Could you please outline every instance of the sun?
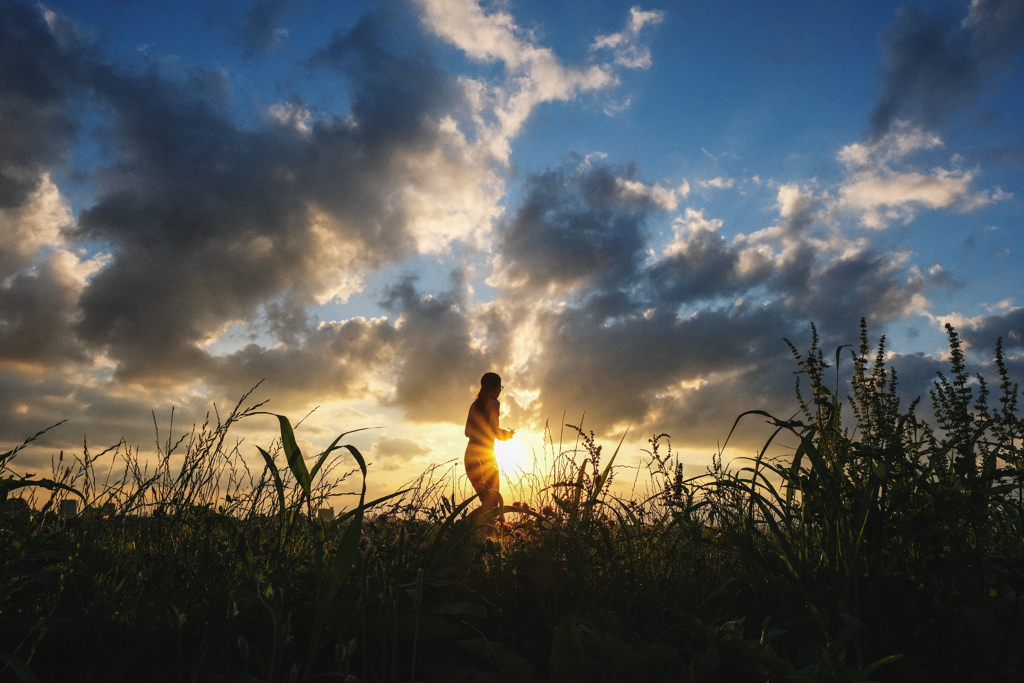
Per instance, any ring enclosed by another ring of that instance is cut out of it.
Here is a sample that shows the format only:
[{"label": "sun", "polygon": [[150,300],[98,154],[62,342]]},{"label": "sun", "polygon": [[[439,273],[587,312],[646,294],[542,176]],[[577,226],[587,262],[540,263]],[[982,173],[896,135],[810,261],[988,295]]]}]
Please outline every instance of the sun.
[{"label": "sun", "polygon": [[496,441],[495,446],[495,454],[500,470],[505,476],[514,475],[520,472],[532,469],[533,465],[533,456],[527,446],[527,435],[519,432],[513,439],[506,441]]}]

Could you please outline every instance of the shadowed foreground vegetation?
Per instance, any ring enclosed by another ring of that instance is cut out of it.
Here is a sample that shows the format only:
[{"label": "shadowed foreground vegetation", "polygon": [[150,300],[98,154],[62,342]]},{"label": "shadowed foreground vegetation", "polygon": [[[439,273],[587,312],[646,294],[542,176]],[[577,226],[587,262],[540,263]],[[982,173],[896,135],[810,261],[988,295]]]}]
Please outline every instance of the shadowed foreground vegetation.
[{"label": "shadowed foreground vegetation", "polygon": [[[338,439],[315,458],[302,456],[287,418],[278,415],[282,438],[262,453],[263,471],[252,472],[226,435],[237,420],[271,419],[243,399],[229,416],[163,445],[153,472],[124,443],[99,455],[56,456],[49,479],[18,476],[8,467],[24,445],[2,455],[1,495],[6,502],[0,526],[0,679],[28,681],[564,681],[998,681],[1024,677],[1021,592],[1024,567],[1024,476],[1017,386],[1008,377],[1000,345],[995,350],[998,390],[967,373],[957,333],[948,327],[952,367],[934,383],[930,421],[901,406],[894,372],[885,366],[884,339],[873,349],[863,325],[859,349],[839,349],[829,365],[815,335],[809,353],[792,352],[799,368],[796,417],[784,420],[756,410],[740,416],[736,423],[767,423],[765,446],[756,456],[687,480],[666,435],[652,436],[646,457],[655,488],[634,500],[616,497],[608,486],[619,450],[609,456],[578,426],[576,447],[555,453],[554,482],[528,503],[510,504],[475,530],[464,518],[475,500],[458,500],[450,485],[427,474],[408,488],[378,500],[365,500],[366,465],[359,451]],[[346,480],[364,492],[336,518],[320,513]],[[58,513],[64,500],[77,500],[78,515],[62,518]],[[109,469],[125,473],[114,483],[104,476]],[[41,513],[20,500],[40,500]]]}]

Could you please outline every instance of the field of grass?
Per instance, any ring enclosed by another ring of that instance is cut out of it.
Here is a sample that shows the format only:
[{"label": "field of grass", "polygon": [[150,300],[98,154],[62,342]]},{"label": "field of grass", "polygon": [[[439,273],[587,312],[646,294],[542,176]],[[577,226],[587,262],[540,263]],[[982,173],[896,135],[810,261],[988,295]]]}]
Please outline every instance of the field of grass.
[{"label": "field of grass", "polygon": [[[146,465],[124,444],[104,453],[55,458],[49,478],[17,476],[11,466],[23,446],[0,455],[0,547],[0,681],[347,681],[380,682],[425,681],[1004,681],[1024,678],[1024,468],[1018,386],[1009,380],[999,345],[995,351],[998,387],[967,373],[958,336],[948,327],[952,367],[934,385],[928,419],[899,402],[895,373],[885,366],[884,339],[874,348],[863,325],[860,345],[825,358],[816,336],[808,353],[792,352],[799,371],[797,417],[785,420],[756,410],[737,419],[767,421],[770,435],[757,457],[686,479],[666,435],[652,435],[646,457],[655,486],[650,496],[616,497],[609,486],[617,457],[576,426],[574,447],[553,454],[553,485],[537,488],[530,503],[513,501],[474,527],[464,515],[476,505],[429,472],[407,488],[375,501],[366,499],[366,463],[342,435],[321,454],[301,454],[288,419],[278,415],[281,439],[261,450],[264,468],[254,472],[227,439],[231,425],[263,413],[243,398],[232,412],[162,446],[158,463]],[[352,482],[362,492],[337,517],[319,512]],[[77,515],[60,515],[62,501],[77,501]],[[840,379],[844,369],[851,374],[849,398]]]}]

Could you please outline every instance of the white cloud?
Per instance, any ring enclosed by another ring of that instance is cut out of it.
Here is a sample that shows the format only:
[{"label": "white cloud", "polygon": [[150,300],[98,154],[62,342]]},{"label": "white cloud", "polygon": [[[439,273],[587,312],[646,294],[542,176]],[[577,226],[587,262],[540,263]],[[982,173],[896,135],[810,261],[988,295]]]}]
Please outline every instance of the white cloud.
[{"label": "white cloud", "polygon": [[970,317],[964,315],[958,312],[952,312],[948,315],[928,316],[942,326],[949,324],[958,330],[975,329],[984,322],[985,316],[981,315]]},{"label": "white cloud", "polygon": [[800,213],[807,212],[815,201],[815,197],[813,193],[794,184],[787,184],[780,186],[777,196],[777,205],[781,218],[788,219]]},{"label": "white cloud", "polygon": [[893,221],[908,222],[913,219],[916,208],[958,208],[965,211],[980,207],[992,200],[985,192],[970,192],[974,173],[958,169],[939,169],[926,173],[911,171],[902,173],[885,169],[865,171],[853,175],[850,180],[840,191],[839,207],[861,213],[861,225],[875,229],[885,228]]},{"label": "white cloud", "polygon": [[639,44],[640,33],[645,26],[659,24],[664,20],[664,14],[660,11],[643,11],[637,6],[633,6],[630,12],[630,18],[623,32],[598,37],[591,46],[591,50],[595,51],[605,49],[613,49],[615,63],[626,68],[639,69],[648,69],[653,64],[649,48]]},{"label": "white cloud", "polygon": [[312,118],[312,114],[307,108],[293,104],[274,104],[267,109],[271,117],[283,125],[290,127],[303,134],[307,135],[311,132],[310,125]]},{"label": "white cloud", "polygon": [[940,148],[943,144],[939,137],[907,122],[896,122],[884,136],[871,143],[855,143],[842,148],[836,158],[847,166],[848,175],[838,192],[837,210],[859,214],[861,226],[873,229],[884,229],[893,222],[910,222],[919,208],[973,210],[1003,196],[999,193],[974,192],[971,188],[976,172],[959,168],[954,155],[952,168],[937,167],[924,171],[905,163],[913,153]]},{"label": "white cloud", "polygon": [[723,223],[722,219],[711,219],[705,218],[703,210],[697,210],[687,206],[683,216],[677,216],[672,222],[673,240],[664,250],[664,256],[684,255],[690,252],[692,244],[700,241],[700,236],[714,233],[722,227]]},{"label": "white cloud", "polygon": [[73,224],[70,206],[47,173],[38,179],[38,186],[21,206],[0,209],[0,282],[32,263],[37,252],[44,247],[58,247],[65,244],[60,232]]},{"label": "white cloud", "polygon": [[717,177],[710,180],[704,181],[700,181],[699,184],[701,188],[728,189],[734,187],[735,183],[735,179],[730,178]]},{"label": "white cloud", "polygon": [[931,149],[942,146],[941,139],[936,135],[925,131],[909,122],[903,121],[894,124],[889,132],[874,142],[866,143],[856,143],[843,147],[836,157],[851,170],[862,168],[877,168],[893,161],[898,161],[917,151]]},{"label": "white cloud", "polygon": [[[506,77],[504,84],[492,85],[467,77],[460,80],[472,105],[481,140],[498,160],[507,160],[510,151],[509,139],[515,137],[534,108],[543,102],[571,100],[580,92],[604,89],[616,85],[618,81],[608,66],[564,67],[551,49],[534,44],[509,14],[500,11],[488,13],[474,0],[416,0],[422,11],[423,22],[432,32],[466,53],[471,59],[491,63],[499,61],[505,65]],[[497,125],[488,124],[491,117],[497,118]]]},{"label": "white cloud", "polygon": [[671,211],[676,209],[679,199],[685,198],[689,191],[689,185],[684,182],[679,188],[667,187],[663,184],[647,185],[641,182],[619,177],[615,181],[623,197],[646,198],[664,210]]}]

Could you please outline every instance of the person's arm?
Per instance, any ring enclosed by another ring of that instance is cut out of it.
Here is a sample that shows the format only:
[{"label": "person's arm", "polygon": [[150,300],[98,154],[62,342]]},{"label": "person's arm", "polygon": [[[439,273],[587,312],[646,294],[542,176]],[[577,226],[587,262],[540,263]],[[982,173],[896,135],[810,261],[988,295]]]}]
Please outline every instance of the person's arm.
[{"label": "person's arm", "polygon": [[488,402],[489,416],[489,424],[490,430],[497,440],[504,441],[511,439],[514,436],[515,430],[508,430],[500,428],[499,423],[499,419],[500,405],[496,399]]}]

